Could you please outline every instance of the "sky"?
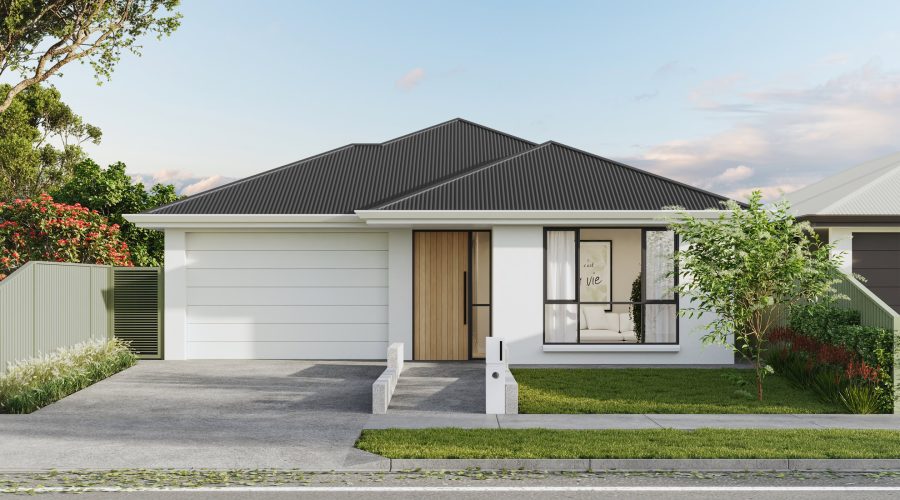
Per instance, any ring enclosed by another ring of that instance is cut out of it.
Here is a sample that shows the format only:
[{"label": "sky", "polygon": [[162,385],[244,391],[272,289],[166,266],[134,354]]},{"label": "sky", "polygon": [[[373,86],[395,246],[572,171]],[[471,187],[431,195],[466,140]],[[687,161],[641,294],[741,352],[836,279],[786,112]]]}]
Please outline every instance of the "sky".
[{"label": "sky", "polygon": [[172,182],[186,195],[353,142],[379,142],[459,116],[539,143],[551,139],[732,197],[742,198],[757,187],[770,199],[853,165],[900,151],[900,3],[896,1],[615,1],[611,2],[447,1],[255,1],[196,0],[184,2],[182,27],[170,38],[144,40],[142,58],[125,55],[109,82],[97,87],[88,66],[67,67],[62,77],[51,80],[74,111],[104,131],[101,145],[88,145],[88,153],[101,164],[125,161],[131,174],[146,180]]}]

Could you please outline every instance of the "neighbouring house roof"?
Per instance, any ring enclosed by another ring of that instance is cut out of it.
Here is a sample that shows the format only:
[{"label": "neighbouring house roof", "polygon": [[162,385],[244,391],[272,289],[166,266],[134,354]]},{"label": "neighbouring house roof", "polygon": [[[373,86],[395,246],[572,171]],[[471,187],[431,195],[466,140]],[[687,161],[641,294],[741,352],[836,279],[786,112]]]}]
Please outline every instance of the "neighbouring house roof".
[{"label": "neighbouring house roof", "polygon": [[461,119],[455,119],[379,144],[352,144],[231,183],[146,212],[151,214],[352,214],[358,210],[574,210],[657,210],[676,205],[689,210],[718,209],[727,198],[617,162],[553,142],[538,144]]},{"label": "neighbouring house roof", "polygon": [[861,164],[786,195],[794,213],[801,217],[813,220],[826,220],[858,222],[873,218],[892,219],[900,216],[900,152],[893,155]]}]

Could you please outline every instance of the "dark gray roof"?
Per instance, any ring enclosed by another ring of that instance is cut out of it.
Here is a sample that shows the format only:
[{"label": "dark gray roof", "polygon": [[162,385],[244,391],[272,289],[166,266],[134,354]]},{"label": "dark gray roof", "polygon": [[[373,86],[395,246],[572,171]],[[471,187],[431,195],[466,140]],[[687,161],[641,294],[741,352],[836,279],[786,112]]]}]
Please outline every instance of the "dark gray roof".
[{"label": "dark gray roof", "polygon": [[658,210],[677,205],[690,210],[697,210],[721,208],[724,197],[617,162],[550,141],[524,152],[421,189],[413,194],[399,198],[375,208],[386,210]]},{"label": "dark gray roof", "polygon": [[387,201],[417,188],[458,174],[471,168],[533,148],[534,143],[460,119],[456,119],[379,144],[353,144],[225,185],[149,211],[156,214],[346,214]]},{"label": "dark gray roof", "polygon": [[347,214],[364,209],[403,210],[655,210],[674,205],[690,209],[718,208],[726,198],[607,159],[552,142],[540,145],[461,119],[455,119],[381,144],[352,144],[219,187],[149,211],[155,214]]}]

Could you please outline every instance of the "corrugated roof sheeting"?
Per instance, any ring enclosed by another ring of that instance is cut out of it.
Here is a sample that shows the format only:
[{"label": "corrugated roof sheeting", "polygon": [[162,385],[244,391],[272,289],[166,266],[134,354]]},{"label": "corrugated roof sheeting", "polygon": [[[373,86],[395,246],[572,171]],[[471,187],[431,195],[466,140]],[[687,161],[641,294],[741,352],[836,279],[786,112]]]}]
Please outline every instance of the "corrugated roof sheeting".
[{"label": "corrugated roof sheeting", "polygon": [[482,168],[449,181],[436,184],[417,193],[378,207],[387,210],[658,210],[675,204],[690,210],[717,209],[726,198],[562,145],[550,142],[527,152]]},{"label": "corrugated roof sheeting", "polygon": [[150,211],[157,214],[347,214],[412,191],[416,188],[459,173],[473,166],[488,163],[531,148],[535,144],[462,120],[458,119],[381,144],[355,144],[220,187]]},{"label": "corrugated roof sheeting", "polygon": [[657,210],[667,206],[678,205],[690,209],[720,208],[723,197],[553,142],[540,145],[460,119],[456,119],[380,144],[353,144],[235,182],[150,211],[155,214],[349,214],[361,209],[414,210]]}]

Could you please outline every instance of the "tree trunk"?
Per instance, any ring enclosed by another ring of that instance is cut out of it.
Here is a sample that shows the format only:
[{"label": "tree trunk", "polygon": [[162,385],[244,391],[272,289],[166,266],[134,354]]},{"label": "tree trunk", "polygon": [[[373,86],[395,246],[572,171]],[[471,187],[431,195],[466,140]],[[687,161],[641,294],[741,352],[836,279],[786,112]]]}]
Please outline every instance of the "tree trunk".
[{"label": "tree trunk", "polygon": [[757,397],[760,402],[763,400],[763,370],[761,366],[761,349],[757,346],[755,356],[757,392]]}]

